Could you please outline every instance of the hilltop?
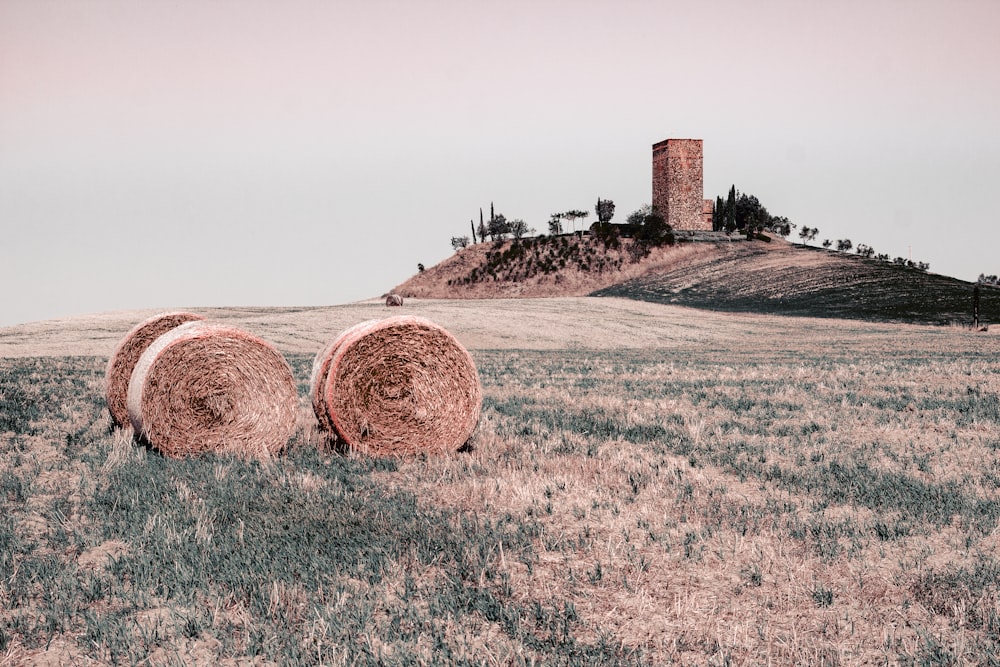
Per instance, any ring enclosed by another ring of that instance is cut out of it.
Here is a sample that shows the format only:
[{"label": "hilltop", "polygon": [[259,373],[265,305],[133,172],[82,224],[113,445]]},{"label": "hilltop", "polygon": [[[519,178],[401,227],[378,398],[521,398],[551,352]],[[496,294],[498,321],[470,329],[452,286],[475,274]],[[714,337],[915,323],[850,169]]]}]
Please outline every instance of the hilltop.
[{"label": "hilltop", "polygon": [[[459,250],[456,254],[412,277],[392,290],[405,298],[472,299],[584,296],[674,266],[704,244],[683,243],[672,246],[642,247],[629,238],[615,239],[607,243],[590,235],[581,236],[568,235],[549,236],[481,243]],[[727,245],[732,241],[724,234],[703,234],[693,238],[712,238],[711,246]]]},{"label": "hilltop", "polygon": [[[722,311],[933,324],[971,324],[973,283],[872,258],[791,243],[778,239],[749,241],[720,234],[702,233],[696,237],[680,238],[676,245],[652,248],[644,257],[629,238],[609,247],[597,238],[565,236],[482,243],[460,250],[455,255],[407,280],[392,291],[406,297],[480,299],[519,297],[612,296]],[[1000,288],[981,286],[980,322],[987,323],[1000,321]]]}]

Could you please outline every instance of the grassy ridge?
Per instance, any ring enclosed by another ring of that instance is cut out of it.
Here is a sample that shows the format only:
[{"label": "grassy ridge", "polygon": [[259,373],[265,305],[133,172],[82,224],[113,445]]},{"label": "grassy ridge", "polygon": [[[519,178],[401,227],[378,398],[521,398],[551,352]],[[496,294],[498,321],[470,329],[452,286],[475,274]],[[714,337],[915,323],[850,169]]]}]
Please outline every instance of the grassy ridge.
[{"label": "grassy ridge", "polygon": [[[595,296],[615,296],[722,311],[933,324],[972,324],[973,285],[964,281],[876,260],[809,247],[781,245],[773,247],[758,242],[720,246],[719,251],[676,266],[668,266],[634,279],[596,291]],[[981,286],[980,322],[1000,322],[1000,288]]]}]

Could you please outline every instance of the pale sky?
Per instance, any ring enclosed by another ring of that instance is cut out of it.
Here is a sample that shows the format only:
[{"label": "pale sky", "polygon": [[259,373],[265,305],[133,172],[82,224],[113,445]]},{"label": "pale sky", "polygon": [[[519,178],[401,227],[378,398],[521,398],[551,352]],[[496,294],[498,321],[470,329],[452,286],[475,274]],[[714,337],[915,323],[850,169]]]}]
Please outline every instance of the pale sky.
[{"label": "pale sky", "polygon": [[1000,183],[1000,1],[742,2],[452,1],[0,0],[0,325],[125,308],[330,305],[378,296],[416,272],[417,262],[430,266],[451,255],[450,237],[470,234],[469,222],[491,206],[544,232],[550,212],[593,208],[598,196],[616,201],[616,222],[651,200],[651,145],[671,137],[704,139],[705,197],[724,194],[732,183],[800,226],[819,227],[818,240],[848,238],[889,254],[929,262],[932,271],[972,281],[981,273],[1000,274],[997,188]]}]

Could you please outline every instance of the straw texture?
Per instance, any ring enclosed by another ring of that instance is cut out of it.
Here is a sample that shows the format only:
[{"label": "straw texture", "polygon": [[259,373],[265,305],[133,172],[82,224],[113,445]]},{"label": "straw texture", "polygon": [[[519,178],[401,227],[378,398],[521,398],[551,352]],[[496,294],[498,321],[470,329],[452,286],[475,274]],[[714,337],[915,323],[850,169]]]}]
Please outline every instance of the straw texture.
[{"label": "straw texture", "polygon": [[310,396],[314,412],[323,431],[334,432],[334,427],[327,408],[324,390],[329,372],[330,364],[336,351],[346,338],[355,332],[378,322],[374,319],[359,323],[345,330],[327,345],[315,356],[310,377]]},{"label": "straw texture", "polygon": [[290,368],[279,352],[268,343],[244,331],[225,325],[194,321],[172,329],[155,340],[140,357],[130,378],[127,400],[129,416],[137,434],[168,457],[181,457],[209,452],[227,452],[250,457],[267,458],[283,449],[295,431],[298,405],[295,382]]},{"label": "straw texture", "polygon": [[107,405],[112,418],[117,425],[122,426],[129,424],[127,401],[128,386],[133,369],[143,353],[159,336],[180,325],[190,321],[204,320],[203,316],[185,312],[170,312],[157,315],[138,324],[121,340],[107,365],[105,377],[105,389]]},{"label": "straw texture", "polygon": [[385,305],[389,307],[403,306],[403,297],[395,293],[387,295]]},{"label": "straw texture", "polygon": [[482,393],[477,371],[469,353],[449,332],[429,320],[413,316],[399,316],[356,326],[342,335],[339,344],[332,346],[326,381],[322,388],[326,417],[338,437],[354,450],[374,456],[403,456],[421,453],[439,453],[457,450],[469,440],[479,421]]}]

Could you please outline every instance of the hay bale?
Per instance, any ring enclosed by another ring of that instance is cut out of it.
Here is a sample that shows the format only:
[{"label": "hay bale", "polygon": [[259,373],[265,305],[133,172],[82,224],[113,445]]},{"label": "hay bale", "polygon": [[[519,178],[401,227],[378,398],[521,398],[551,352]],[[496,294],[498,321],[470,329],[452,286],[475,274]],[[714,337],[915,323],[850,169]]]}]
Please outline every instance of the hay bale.
[{"label": "hay bale", "polygon": [[314,412],[322,429],[328,432],[334,432],[333,423],[330,419],[326,404],[324,390],[329,372],[330,363],[336,351],[345,339],[356,331],[378,322],[374,319],[362,322],[347,329],[324,347],[314,358],[310,379],[310,396]]},{"label": "hay bale", "polygon": [[482,393],[475,365],[467,350],[447,331],[429,320],[413,316],[398,316],[356,327],[345,334],[332,352],[323,393],[326,415],[337,436],[355,451],[376,456],[404,456],[419,453],[440,453],[457,450],[469,440],[479,421]]},{"label": "hay bale", "polygon": [[386,298],[386,307],[397,307],[403,305],[403,297],[397,294],[389,294]]},{"label": "hay bale", "polygon": [[122,426],[129,424],[127,397],[129,381],[133,370],[140,357],[153,341],[166,332],[184,323],[205,319],[200,315],[184,312],[171,312],[157,315],[138,324],[121,340],[106,366],[105,381],[105,390],[107,405],[113,420],[117,425]]},{"label": "hay bale", "polygon": [[146,350],[137,363],[130,379],[127,400],[129,417],[138,435],[167,456],[180,457],[211,452],[223,452],[265,459],[283,449],[295,431],[298,406],[296,387],[290,366],[274,347],[251,334],[230,326],[196,321],[184,324],[160,336]]}]

